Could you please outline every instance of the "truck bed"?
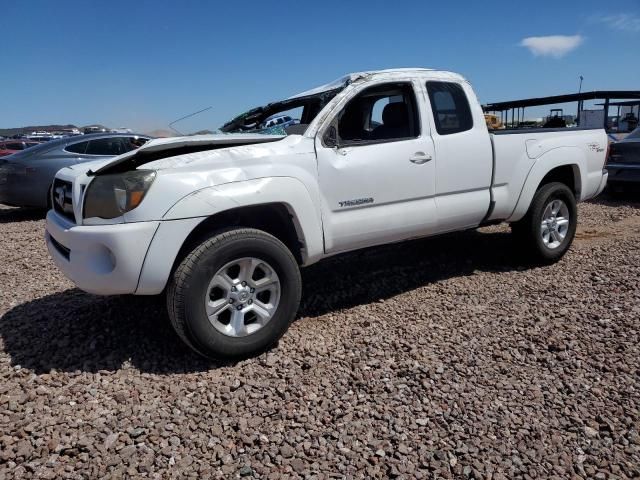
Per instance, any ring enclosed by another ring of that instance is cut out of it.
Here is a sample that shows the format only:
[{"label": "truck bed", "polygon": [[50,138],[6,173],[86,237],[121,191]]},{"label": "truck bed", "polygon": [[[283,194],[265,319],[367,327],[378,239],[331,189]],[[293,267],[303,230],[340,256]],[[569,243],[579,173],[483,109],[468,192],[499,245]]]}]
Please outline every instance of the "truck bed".
[{"label": "truck bed", "polygon": [[[523,197],[524,186],[532,183],[530,176],[535,174],[536,165],[544,164],[547,172],[552,170],[557,165],[566,165],[568,160],[575,172],[577,200],[584,200],[595,195],[600,186],[608,141],[605,129],[577,128],[534,128],[530,129],[492,131],[490,135],[494,153],[494,168],[492,186],[492,199],[494,207],[488,220],[517,220],[522,211],[516,211]],[[543,179],[536,179],[537,183],[534,187]]]}]

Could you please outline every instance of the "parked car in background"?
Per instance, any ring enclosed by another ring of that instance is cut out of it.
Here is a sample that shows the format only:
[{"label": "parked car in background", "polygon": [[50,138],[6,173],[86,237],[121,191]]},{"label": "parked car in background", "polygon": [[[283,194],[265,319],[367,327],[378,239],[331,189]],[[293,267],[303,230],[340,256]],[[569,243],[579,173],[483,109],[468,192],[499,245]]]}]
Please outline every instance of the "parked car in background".
[{"label": "parked car in background", "polygon": [[611,190],[616,191],[624,190],[625,187],[629,186],[640,187],[640,127],[638,127],[622,140],[611,143],[607,167],[609,173],[608,184]]},{"label": "parked car in background", "polygon": [[295,124],[299,123],[297,120],[293,119],[289,116],[285,115],[279,116],[274,116],[268,119],[262,124],[261,128],[269,128],[277,126],[286,127]]},{"label": "parked car in background", "polygon": [[41,142],[49,141],[53,139],[54,137],[50,132],[42,131],[35,131],[30,134],[26,135],[26,139],[33,140]]},{"label": "parked car in background", "polygon": [[46,207],[50,206],[50,191],[55,174],[62,168],[81,163],[98,160],[105,160],[136,149],[148,141],[151,137],[129,134],[93,134],[55,139],[7,157],[0,158],[0,203],[13,206]]},{"label": "parked car in background", "polygon": [[[59,138],[63,137],[72,136],[82,135],[82,132],[78,131],[80,130],[76,128],[71,128],[69,129],[64,129],[53,131],[52,134],[55,138]],[[127,132],[130,133],[132,132]]]},{"label": "parked car in background", "polygon": [[83,132],[84,134],[101,133],[105,133],[108,131],[105,127],[97,125],[92,125],[94,126],[88,126],[84,127]]},{"label": "parked car in background", "polygon": [[10,140],[8,141],[0,141],[0,157],[8,156],[27,149],[28,148],[38,145],[41,142],[26,140]]}]

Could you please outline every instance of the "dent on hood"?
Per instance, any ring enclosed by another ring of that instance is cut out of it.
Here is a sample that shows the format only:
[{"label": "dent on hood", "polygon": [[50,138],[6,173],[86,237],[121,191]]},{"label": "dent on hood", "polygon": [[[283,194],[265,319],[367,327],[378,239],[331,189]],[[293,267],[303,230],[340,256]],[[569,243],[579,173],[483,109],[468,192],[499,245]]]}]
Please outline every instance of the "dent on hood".
[{"label": "dent on hood", "polygon": [[249,160],[264,159],[269,159],[275,154],[274,150],[267,145],[263,144],[246,144],[242,145],[233,145],[223,149],[209,150],[169,156],[151,161],[144,164],[147,169],[159,170],[184,167],[189,166],[196,168],[201,165],[206,169],[210,169],[212,165],[216,165],[216,169],[228,167],[235,168],[240,167]]},{"label": "dent on hood", "polygon": [[[281,135],[239,134],[219,134],[188,137],[178,137],[170,139],[163,139],[153,140],[135,151],[129,152],[113,159],[106,164],[88,172],[89,176],[117,173],[128,171],[166,158],[181,157],[177,160],[180,164],[189,163],[205,156],[194,154],[220,149],[226,149],[241,146],[262,144],[281,140],[286,137]],[[170,161],[164,168],[171,167]]]}]

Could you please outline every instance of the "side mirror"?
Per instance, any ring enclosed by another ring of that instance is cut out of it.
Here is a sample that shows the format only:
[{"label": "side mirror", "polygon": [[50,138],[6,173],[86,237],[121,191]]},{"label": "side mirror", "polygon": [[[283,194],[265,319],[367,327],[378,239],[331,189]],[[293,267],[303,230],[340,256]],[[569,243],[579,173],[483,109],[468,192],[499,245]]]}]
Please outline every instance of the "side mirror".
[{"label": "side mirror", "polygon": [[337,133],[336,129],[334,125],[331,125],[327,130],[325,133],[323,140],[325,145],[330,148],[336,148],[338,145],[337,137]]}]

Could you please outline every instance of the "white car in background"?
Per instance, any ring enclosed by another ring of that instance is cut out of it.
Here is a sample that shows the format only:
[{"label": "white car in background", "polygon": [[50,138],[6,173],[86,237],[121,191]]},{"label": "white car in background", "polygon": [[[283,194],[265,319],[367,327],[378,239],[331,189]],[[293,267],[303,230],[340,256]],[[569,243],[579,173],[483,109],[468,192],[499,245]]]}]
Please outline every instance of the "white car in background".
[{"label": "white car in background", "polygon": [[295,120],[289,116],[285,115],[280,116],[275,116],[266,120],[262,125],[261,128],[270,128],[278,126],[286,127],[295,124],[299,123],[298,120]]},{"label": "white car in background", "polygon": [[0,158],[0,203],[13,206],[26,207],[50,208],[55,174],[62,168],[88,162],[110,159],[137,148],[148,141],[150,137],[131,134],[115,134],[105,133],[62,137],[38,144],[9,156]]},{"label": "white car in background", "polygon": [[[300,268],[332,255],[380,244],[509,222],[523,247],[539,262],[553,262],[562,257],[572,243],[577,223],[576,203],[598,195],[606,184],[605,157],[607,137],[603,129],[502,130],[491,134],[471,85],[459,74],[425,69],[403,69],[352,74],[289,99],[252,109],[222,126],[224,134],[152,140],[140,148],[95,166],[76,165],[58,172],[54,184],[53,208],[46,217],[46,243],[57,266],[81,288],[96,294],[166,295],[169,315],[176,332],[192,349],[208,357],[242,357],[268,348],[285,332],[297,311],[301,293]],[[300,123],[283,135],[264,135],[254,127],[295,108],[302,108]]]}]

